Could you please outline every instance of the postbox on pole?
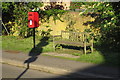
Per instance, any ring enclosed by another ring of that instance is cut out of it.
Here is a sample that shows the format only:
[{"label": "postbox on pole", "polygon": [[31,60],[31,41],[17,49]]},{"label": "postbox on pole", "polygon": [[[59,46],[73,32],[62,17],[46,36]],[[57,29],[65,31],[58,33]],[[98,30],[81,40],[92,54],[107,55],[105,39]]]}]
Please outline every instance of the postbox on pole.
[{"label": "postbox on pole", "polygon": [[33,28],[33,48],[35,48],[35,28],[38,27],[39,27],[39,14],[36,12],[28,12],[28,26],[29,28]]},{"label": "postbox on pole", "polygon": [[36,12],[28,12],[28,27],[30,28],[34,28],[39,27],[39,14]]}]

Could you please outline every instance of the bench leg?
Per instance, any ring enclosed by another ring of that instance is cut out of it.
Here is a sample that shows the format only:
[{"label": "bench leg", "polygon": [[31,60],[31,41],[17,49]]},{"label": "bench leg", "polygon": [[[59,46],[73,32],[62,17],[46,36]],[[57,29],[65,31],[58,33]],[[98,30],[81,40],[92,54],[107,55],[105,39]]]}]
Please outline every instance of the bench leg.
[{"label": "bench leg", "polygon": [[84,49],[84,53],[86,56],[86,42],[83,43]]},{"label": "bench leg", "polygon": [[62,49],[63,49],[62,45],[61,48]]},{"label": "bench leg", "polygon": [[53,50],[55,53],[56,49],[57,44],[55,43],[53,43]]},{"label": "bench leg", "polygon": [[86,46],[84,46],[84,53],[86,56]]},{"label": "bench leg", "polygon": [[53,45],[53,51],[57,50],[55,48],[55,46],[56,46],[54,42]]},{"label": "bench leg", "polygon": [[91,53],[93,53],[93,46],[89,47],[91,48]]},{"label": "bench leg", "polygon": [[93,43],[90,47],[91,49],[91,53],[93,53]]}]

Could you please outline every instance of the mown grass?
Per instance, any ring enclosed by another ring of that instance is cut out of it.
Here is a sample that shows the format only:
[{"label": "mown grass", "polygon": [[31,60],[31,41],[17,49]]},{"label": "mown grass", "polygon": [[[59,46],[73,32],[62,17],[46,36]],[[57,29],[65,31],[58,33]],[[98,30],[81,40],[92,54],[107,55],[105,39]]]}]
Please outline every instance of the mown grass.
[{"label": "mown grass", "polygon": [[101,52],[96,51],[92,53],[88,53],[87,55],[84,55],[82,49],[81,51],[75,50],[73,50],[69,49],[71,50],[65,49],[61,50],[58,50],[55,52],[60,53],[71,54],[77,56],[81,56],[79,58],[75,59],[72,58],[71,60],[75,60],[78,61],[91,63],[98,64],[103,64],[101,63],[105,62],[104,56],[100,53]]},{"label": "mown grass", "polygon": [[[27,53],[33,48],[33,38],[31,37],[23,39],[18,38],[14,36],[3,36],[2,39],[2,48],[5,50],[15,50]],[[53,47],[50,46],[52,46],[52,42],[49,42],[49,44],[43,47],[41,48],[43,48],[42,52],[44,52],[53,51]],[[40,41],[41,37],[36,37],[36,45],[40,43]]]},{"label": "mown grass", "polygon": [[77,60],[79,61],[93,63],[98,64],[102,64],[105,60],[103,55],[100,54],[100,52],[96,51],[90,54],[85,55],[81,55],[79,59]]},{"label": "mown grass", "polygon": [[[112,53],[107,52],[97,51],[97,50],[92,53],[86,55],[82,54],[82,51],[79,51],[79,52],[72,50],[74,51],[68,51],[70,50],[65,51],[63,48],[63,50],[59,50],[56,52],[61,53],[65,53],[74,55],[79,56],[80,56],[80,57],[76,59],[72,58],[69,58],[58,56],[58,58],[62,58],[72,60],[78,61],[91,63],[98,64],[103,64],[113,66],[119,66],[119,60],[118,60],[120,56],[120,54],[118,53],[110,52]],[[5,50],[12,50],[19,51],[27,53],[29,53],[29,52],[33,47],[33,40],[32,40],[33,38],[31,37],[23,39],[18,38],[13,36],[4,36],[0,37],[1,39],[2,37],[2,49]],[[42,47],[42,49],[43,47],[42,52],[53,52],[54,48],[53,50],[53,45],[52,41],[48,41],[50,42],[46,45]],[[42,38],[38,36],[36,38],[36,45],[40,43],[42,44],[40,40]]]}]

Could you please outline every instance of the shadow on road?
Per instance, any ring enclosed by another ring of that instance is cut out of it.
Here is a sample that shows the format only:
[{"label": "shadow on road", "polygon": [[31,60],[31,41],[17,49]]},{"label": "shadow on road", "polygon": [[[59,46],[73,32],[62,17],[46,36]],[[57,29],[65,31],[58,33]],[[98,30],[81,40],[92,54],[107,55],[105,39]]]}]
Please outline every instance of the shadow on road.
[{"label": "shadow on road", "polygon": [[50,38],[48,37],[42,37],[40,40],[40,41],[35,47],[30,50],[32,51],[30,51],[28,56],[29,56],[31,57],[24,61],[24,64],[27,64],[27,68],[15,79],[18,80],[28,71],[30,63],[31,63],[37,60],[38,56],[42,53],[43,47],[49,44],[48,40]]}]

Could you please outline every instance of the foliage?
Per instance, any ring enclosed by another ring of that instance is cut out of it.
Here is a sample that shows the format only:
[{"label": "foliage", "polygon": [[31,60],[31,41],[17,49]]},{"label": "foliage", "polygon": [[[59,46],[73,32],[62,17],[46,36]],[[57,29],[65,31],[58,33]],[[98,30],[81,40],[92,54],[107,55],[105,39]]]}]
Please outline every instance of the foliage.
[{"label": "foliage", "polygon": [[42,5],[41,3],[33,2],[26,3],[24,2],[11,2],[13,3],[7,2],[3,2],[2,5],[2,9],[3,21],[5,24],[10,33],[13,35],[15,34],[17,36],[26,37],[30,35],[31,35],[31,28],[30,30],[27,26],[28,21],[27,23],[27,14],[30,10],[31,12],[33,7],[34,8],[36,9],[38,6],[42,6]]},{"label": "foliage", "polygon": [[[14,9],[13,4],[12,2],[2,2],[2,19],[3,23],[7,26],[9,24],[8,28],[7,29],[10,33],[10,29],[12,26],[8,23],[11,23],[11,21],[14,21],[13,12]],[[2,31],[5,35],[6,34],[3,26]]]},{"label": "foliage", "polygon": [[58,2],[50,2],[50,5],[45,6],[44,9],[47,10],[54,9],[58,9],[63,10],[64,9],[63,5],[59,5],[55,4]]},{"label": "foliage", "polygon": [[63,19],[62,21],[60,17],[67,11],[63,10],[63,7],[61,5],[57,5],[56,2],[50,2],[50,6],[45,6],[45,11],[39,11],[39,14],[43,14],[41,16],[43,20],[44,18],[45,23],[47,21],[48,23],[51,16],[53,17],[53,20],[56,24],[56,20],[61,20],[59,21],[63,22]]},{"label": "foliage", "polygon": [[55,23],[56,20],[59,20],[63,22],[63,19],[62,21],[60,17],[67,11],[56,9],[49,9],[51,10],[42,11],[38,11],[42,20],[40,21],[45,22],[49,22],[50,17],[52,16]]},{"label": "foliage", "polygon": [[[4,11],[3,15],[6,11],[8,15],[9,10],[11,9],[10,6],[12,6],[12,12],[10,12],[12,15],[11,14],[12,18],[8,18],[8,20],[9,20],[13,19],[12,23],[14,24],[10,25],[10,24],[8,25],[12,27],[9,28],[11,28],[10,30],[13,36],[14,33],[16,36],[24,37],[22,38],[27,37],[28,37],[32,35],[32,29],[28,28],[27,26],[28,22],[27,18],[28,14],[28,12],[35,11],[39,13],[40,17],[41,23],[45,22],[49,22],[50,17],[52,16],[54,21],[58,20],[62,21],[60,18],[65,11],[64,10],[54,9],[46,10],[44,11],[39,8],[43,6],[43,5],[42,3],[36,2],[26,2],[28,3],[22,2],[16,2],[12,3],[3,3],[3,13]],[[7,17],[5,15],[5,18],[3,20],[5,19],[6,21]],[[7,25],[6,25],[7,27],[9,26]]]},{"label": "foliage", "polygon": [[10,6],[10,3],[7,3],[3,2],[2,5],[2,12],[5,13],[3,12],[8,12],[9,11],[9,7],[7,6]]},{"label": "foliage", "polygon": [[70,8],[71,10],[80,9],[81,5],[82,7],[83,2],[71,2],[70,5],[71,5]]},{"label": "foliage", "polygon": [[75,31],[75,28],[73,26],[75,25],[76,21],[75,19],[74,21],[74,15],[72,14],[68,14],[70,13],[66,14],[66,16],[64,18],[68,23],[66,27],[66,30],[69,31]]},{"label": "foliage", "polygon": [[[13,3],[11,2],[2,2],[2,18],[4,23],[14,20],[12,18],[14,17],[12,16],[13,14],[12,15],[14,8]],[[9,18],[10,18],[10,19],[9,20]]]},{"label": "foliage", "polygon": [[32,9],[36,9],[38,7],[43,5],[41,3],[33,2],[26,3],[22,2],[19,3],[14,3],[14,9],[15,7],[14,11],[15,23],[18,24],[14,27],[12,28],[17,28],[14,30],[18,31],[18,36],[24,37],[28,37],[28,36],[32,35],[32,29],[31,29],[27,27],[28,21],[27,17],[28,19],[27,15],[28,17],[28,12],[32,11]]},{"label": "foliage", "polygon": [[91,22],[91,21],[85,23],[85,25],[91,24],[89,25],[91,25],[91,29],[88,31],[93,31],[93,30],[97,33],[99,34],[97,35],[95,35],[95,38],[98,42],[102,42],[100,43],[105,44],[109,46],[109,49],[113,49],[113,48],[117,50],[118,52],[119,47],[118,47],[120,44],[120,40],[118,39],[120,39],[119,35],[120,31],[120,24],[119,26],[120,19],[120,15],[119,10],[120,12],[120,6],[119,2],[88,2],[90,3],[85,2],[84,4],[86,9],[85,11],[80,13],[81,14],[85,16],[90,16],[95,18],[95,20]]},{"label": "foliage", "polygon": [[51,26],[48,25],[47,27],[46,25],[47,31],[43,30],[41,32],[41,36],[45,37],[44,36],[50,37],[51,36],[50,33],[52,31],[54,31],[49,28]]}]

